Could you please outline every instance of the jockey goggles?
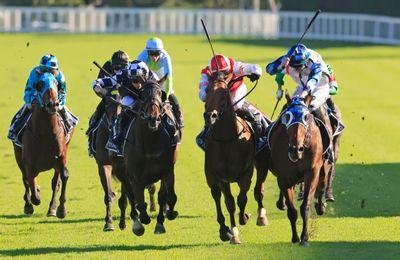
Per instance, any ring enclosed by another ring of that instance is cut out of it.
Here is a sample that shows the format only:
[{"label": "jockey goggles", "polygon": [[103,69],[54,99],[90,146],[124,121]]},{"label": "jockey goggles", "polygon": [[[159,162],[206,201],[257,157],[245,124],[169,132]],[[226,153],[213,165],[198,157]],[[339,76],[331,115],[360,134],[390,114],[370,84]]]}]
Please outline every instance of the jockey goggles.
[{"label": "jockey goggles", "polygon": [[161,52],[160,50],[148,50],[148,55],[151,56],[159,56]]}]

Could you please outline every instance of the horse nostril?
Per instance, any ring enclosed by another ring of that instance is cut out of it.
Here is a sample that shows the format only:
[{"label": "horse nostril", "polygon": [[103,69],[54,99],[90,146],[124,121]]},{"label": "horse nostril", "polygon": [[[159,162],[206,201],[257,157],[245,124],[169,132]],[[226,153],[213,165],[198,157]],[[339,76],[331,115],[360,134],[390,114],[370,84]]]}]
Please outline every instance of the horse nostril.
[{"label": "horse nostril", "polygon": [[211,116],[212,119],[216,119],[217,117],[217,113],[212,113]]},{"label": "horse nostril", "polygon": [[304,153],[304,147],[303,146],[298,148],[298,152],[302,153],[303,151]]}]

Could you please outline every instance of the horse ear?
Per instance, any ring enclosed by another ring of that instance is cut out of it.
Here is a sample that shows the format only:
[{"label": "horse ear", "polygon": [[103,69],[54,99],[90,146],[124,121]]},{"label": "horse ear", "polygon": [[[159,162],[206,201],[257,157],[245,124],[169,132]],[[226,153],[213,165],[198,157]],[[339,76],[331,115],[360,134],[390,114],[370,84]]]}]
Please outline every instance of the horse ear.
[{"label": "horse ear", "polygon": [[287,101],[288,106],[290,104],[292,99],[290,95],[286,89],[285,93],[285,97]]},{"label": "horse ear", "polygon": [[226,75],[226,81],[229,82],[231,81],[233,77],[233,73],[230,73]]},{"label": "horse ear", "polygon": [[313,96],[312,96],[310,91],[306,97],[305,97],[304,101],[307,106],[309,106],[313,98]]}]

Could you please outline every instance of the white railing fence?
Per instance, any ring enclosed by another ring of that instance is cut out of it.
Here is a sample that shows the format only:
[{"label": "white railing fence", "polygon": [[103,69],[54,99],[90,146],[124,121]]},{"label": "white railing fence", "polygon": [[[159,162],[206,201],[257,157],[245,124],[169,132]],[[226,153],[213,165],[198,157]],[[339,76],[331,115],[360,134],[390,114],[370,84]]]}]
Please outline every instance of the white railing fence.
[{"label": "white railing fence", "polygon": [[[17,7],[0,7],[0,32],[10,32],[14,33],[33,32],[95,33],[151,33],[174,34],[203,34],[200,18],[205,20],[210,33],[231,36],[244,36],[268,38],[297,38],[301,34],[314,12],[282,12],[276,13],[265,11],[227,10],[193,9],[163,9],[141,8],[41,8]],[[400,18],[357,14],[322,13],[310,29],[307,38],[316,39],[350,41],[400,45]]]}]

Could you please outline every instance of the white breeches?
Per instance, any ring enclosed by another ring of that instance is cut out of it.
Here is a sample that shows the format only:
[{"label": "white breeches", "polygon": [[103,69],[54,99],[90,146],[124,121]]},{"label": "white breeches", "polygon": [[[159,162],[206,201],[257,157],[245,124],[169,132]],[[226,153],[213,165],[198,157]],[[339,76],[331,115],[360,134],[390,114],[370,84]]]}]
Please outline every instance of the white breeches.
[{"label": "white breeches", "polygon": [[[234,103],[240,99],[247,94],[247,88],[245,84],[243,82],[234,92],[230,92],[230,95],[232,104]],[[245,100],[246,99],[242,99],[239,103],[234,106],[234,107],[235,112],[236,110],[241,108]]]},{"label": "white breeches", "polygon": [[[326,84],[327,85],[317,86],[311,93],[314,97],[312,101],[311,100],[310,109],[312,111],[314,111],[324,104],[329,97],[329,86]],[[294,93],[293,92],[293,97],[297,97],[302,93],[303,89],[303,87],[301,86],[297,86],[297,87]]]}]

